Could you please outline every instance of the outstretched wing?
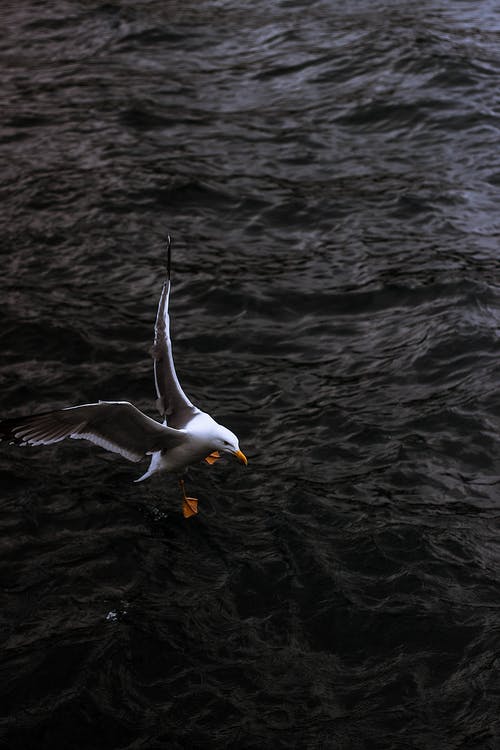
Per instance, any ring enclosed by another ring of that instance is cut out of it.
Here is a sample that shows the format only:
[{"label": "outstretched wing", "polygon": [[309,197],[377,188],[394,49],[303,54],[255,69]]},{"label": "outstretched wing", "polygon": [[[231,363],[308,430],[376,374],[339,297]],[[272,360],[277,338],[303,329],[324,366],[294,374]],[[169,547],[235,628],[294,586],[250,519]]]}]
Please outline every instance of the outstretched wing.
[{"label": "outstretched wing", "polygon": [[176,431],[165,426],[148,417],[129,402],[97,402],[32,416],[0,420],[0,440],[5,439],[20,445],[45,445],[59,442],[66,438],[85,439],[109,451],[115,452],[134,462],[140,461],[147,453],[176,445],[182,438]]},{"label": "outstretched wing", "polygon": [[199,411],[190,401],[182,390],[176,374],[173,358],[170,334],[169,301],[171,284],[170,275],[171,241],[168,236],[167,259],[167,277],[163,285],[159,303],[155,327],[155,333],[153,349],[155,383],[158,398],[157,403],[161,416],[165,419],[169,426],[181,430]]}]

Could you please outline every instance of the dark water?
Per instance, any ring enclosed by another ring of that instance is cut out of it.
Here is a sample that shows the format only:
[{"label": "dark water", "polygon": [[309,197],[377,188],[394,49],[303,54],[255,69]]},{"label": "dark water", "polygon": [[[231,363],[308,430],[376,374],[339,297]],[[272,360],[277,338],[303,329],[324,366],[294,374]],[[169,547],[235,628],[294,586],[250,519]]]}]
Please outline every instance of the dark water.
[{"label": "dark water", "polygon": [[238,433],[250,462],[247,470],[230,461],[191,471],[190,490],[200,498],[200,515],[185,523],[174,478],[133,485],[143,469],[81,442],[37,450],[1,446],[1,739],[8,750],[53,749],[307,748],[345,750],[500,748],[500,489],[498,357],[500,350],[499,214],[500,10],[495,2],[156,2],[21,2],[3,4],[0,48],[2,77],[0,413],[12,415],[102,399],[127,399],[155,414],[150,351],[166,231],[174,235],[174,344],[180,378],[192,399]]}]

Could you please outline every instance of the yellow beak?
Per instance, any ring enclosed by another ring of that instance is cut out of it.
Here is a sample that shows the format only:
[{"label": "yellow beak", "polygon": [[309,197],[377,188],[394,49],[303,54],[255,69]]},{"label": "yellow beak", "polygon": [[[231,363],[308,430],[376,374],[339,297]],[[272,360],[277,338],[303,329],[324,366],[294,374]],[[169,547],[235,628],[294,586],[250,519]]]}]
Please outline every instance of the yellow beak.
[{"label": "yellow beak", "polygon": [[234,452],[235,457],[239,459],[239,461],[245,464],[246,466],[248,463],[248,461],[246,457],[241,450],[237,450],[239,451]]}]

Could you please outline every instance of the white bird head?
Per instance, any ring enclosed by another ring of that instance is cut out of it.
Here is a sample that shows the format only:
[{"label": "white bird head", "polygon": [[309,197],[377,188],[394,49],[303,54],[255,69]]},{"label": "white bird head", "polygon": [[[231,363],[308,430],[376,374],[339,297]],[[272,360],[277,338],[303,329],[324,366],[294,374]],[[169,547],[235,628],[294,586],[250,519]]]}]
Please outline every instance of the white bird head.
[{"label": "white bird head", "polygon": [[235,434],[225,427],[218,424],[214,444],[214,448],[222,453],[228,453],[234,455],[240,461],[246,465],[248,462],[246,457],[240,449],[238,439]]}]

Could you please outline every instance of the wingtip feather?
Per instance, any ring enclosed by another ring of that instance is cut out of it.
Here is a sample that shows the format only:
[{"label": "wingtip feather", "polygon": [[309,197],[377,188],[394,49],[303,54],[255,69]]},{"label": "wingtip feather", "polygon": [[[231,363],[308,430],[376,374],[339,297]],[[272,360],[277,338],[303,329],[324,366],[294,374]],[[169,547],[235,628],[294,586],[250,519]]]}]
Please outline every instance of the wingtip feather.
[{"label": "wingtip feather", "polygon": [[167,234],[167,278],[170,282],[171,274],[171,236]]}]

